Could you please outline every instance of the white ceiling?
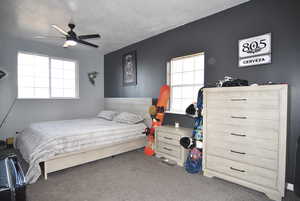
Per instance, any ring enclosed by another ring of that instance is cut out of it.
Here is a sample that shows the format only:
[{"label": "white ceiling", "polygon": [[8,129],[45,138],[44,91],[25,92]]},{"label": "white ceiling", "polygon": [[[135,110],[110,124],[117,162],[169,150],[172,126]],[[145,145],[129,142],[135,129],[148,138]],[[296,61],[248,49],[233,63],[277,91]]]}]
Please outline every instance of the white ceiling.
[{"label": "white ceiling", "polygon": [[[100,50],[105,53],[111,52],[126,46],[182,25],[196,20],[221,11],[245,2],[249,0],[156,0],[59,0],[1,0],[0,9],[0,19],[1,27],[0,31],[9,33],[27,39],[40,40],[42,39],[34,39],[34,36],[45,35],[60,36],[57,32],[50,27],[51,24],[56,24],[67,30],[67,25],[70,20],[74,21],[77,26],[75,30],[78,34],[85,34],[100,33],[102,37],[101,40],[91,40],[89,41],[100,45]],[[64,42],[52,39],[43,39],[42,41],[60,45]],[[74,48],[83,48],[77,46]]]}]

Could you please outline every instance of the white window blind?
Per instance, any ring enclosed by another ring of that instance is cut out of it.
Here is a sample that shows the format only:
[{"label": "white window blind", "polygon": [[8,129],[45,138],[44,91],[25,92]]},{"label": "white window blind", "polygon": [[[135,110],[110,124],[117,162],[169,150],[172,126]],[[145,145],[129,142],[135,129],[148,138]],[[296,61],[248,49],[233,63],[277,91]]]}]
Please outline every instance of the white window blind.
[{"label": "white window blind", "polygon": [[180,113],[184,113],[187,107],[194,102],[196,102],[199,89],[204,86],[204,53],[197,54],[178,58],[172,59],[169,66],[168,73],[168,82],[171,88],[170,109],[171,112]]},{"label": "white window blind", "polygon": [[78,98],[77,79],[77,69],[75,61],[70,61],[63,59],[53,59],[49,57],[37,55],[29,53],[18,53],[18,98],[47,98]]}]

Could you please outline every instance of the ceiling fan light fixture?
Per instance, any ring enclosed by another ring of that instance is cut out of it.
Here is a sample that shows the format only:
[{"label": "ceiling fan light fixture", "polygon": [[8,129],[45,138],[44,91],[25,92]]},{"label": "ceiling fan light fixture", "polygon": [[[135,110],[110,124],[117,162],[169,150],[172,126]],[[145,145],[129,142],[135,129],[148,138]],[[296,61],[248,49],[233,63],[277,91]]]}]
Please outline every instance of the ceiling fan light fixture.
[{"label": "ceiling fan light fixture", "polygon": [[65,42],[67,46],[76,46],[77,44],[77,42],[73,40],[68,40]]},{"label": "ceiling fan light fixture", "polygon": [[102,37],[98,34],[94,34],[82,35],[77,36],[77,34],[72,30],[75,28],[75,24],[69,22],[68,27],[71,29],[67,32],[58,26],[56,25],[52,25],[52,29],[53,28],[61,34],[64,36],[62,37],[66,39],[66,40],[63,45],[64,48],[75,46],[78,44],[84,45],[96,48],[98,48],[98,45],[85,41],[85,39],[89,39],[100,38]]}]

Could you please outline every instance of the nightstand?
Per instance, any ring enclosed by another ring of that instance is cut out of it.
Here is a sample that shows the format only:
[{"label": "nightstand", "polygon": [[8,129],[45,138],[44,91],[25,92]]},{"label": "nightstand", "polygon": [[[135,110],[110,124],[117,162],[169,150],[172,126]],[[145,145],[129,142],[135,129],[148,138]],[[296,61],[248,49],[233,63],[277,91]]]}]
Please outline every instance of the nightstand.
[{"label": "nightstand", "polygon": [[160,157],[164,157],[168,159],[170,159],[174,161],[180,166],[184,166],[184,163],[187,157],[188,151],[189,150],[184,149],[180,144],[180,139],[183,137],[191,137],[192,135],[192,129],[184,128],[176,128],[173,126],[162,126],[157,128],[156,127],[155,136],[155,148],[156,156],[160,158]]}]

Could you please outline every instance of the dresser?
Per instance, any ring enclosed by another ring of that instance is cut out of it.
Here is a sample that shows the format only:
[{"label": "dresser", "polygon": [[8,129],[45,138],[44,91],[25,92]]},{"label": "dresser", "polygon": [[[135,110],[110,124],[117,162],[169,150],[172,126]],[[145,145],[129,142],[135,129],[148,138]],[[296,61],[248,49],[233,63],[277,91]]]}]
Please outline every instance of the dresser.
[{"label": "dresser", "polygon": [[155,148],[156,156],[159,157],[164,157],[168,159],[170,159],[176,162],[178,166],[183,166],[186,159],[187,158],[188,150],[184,149],[180,144],[180,141],[181,137],[191,137],[192,135],[192,129],[184,128],[176,128],[173,126],[162,126],[157,128],[156,127],[155,136]]},{"label": "dresser", "polygon": [[212,88],[204,89],[204,123],[203,121],[204,147],[203,151],[204,157],[203,163],[204,171],[204,175],[210,177],[218,177],[265,193],[271,199],[278,201],[284,197],[285,185],[286,149],[287,121],[287,99],[288,85],[269,85],[265,86],[234,87],[222,88]]}]

